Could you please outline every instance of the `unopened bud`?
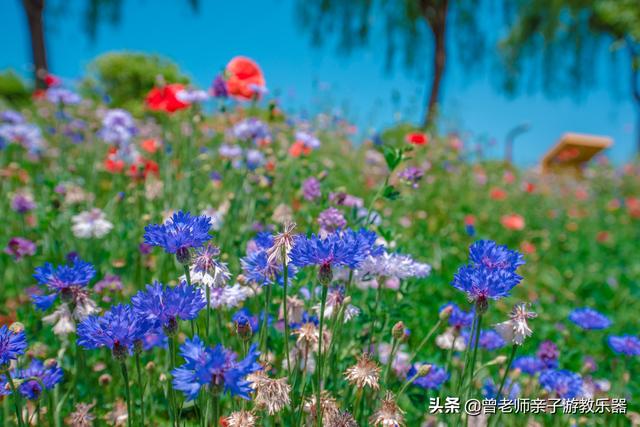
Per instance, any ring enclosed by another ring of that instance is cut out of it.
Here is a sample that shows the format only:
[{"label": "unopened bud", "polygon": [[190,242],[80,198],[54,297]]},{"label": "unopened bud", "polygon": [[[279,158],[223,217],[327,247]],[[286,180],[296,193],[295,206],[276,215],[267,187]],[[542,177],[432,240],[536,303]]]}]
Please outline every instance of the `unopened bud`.
[{"label": "unopened bud", "polygon": [[188,248],[181,248],[176,251],[176,258],[179,263],[183,265],[186,265],[190,263],[191,259],[191,254]]},{"label": "unopened bud", "polygon": [[424,364],[426,365],[421,365],[418,370],[418,376],[420,376],[420,377],[428,375],[432,368],[432,365],[428,364]]},{"label": "unopened bud", "polygon": [[328,286],[332,281],[333,279],[333,275],[332,271],[331,264],[327,263],[323,264],[322,264],[318,273],[318,279],[320,283],[324,286]]},{"label": "unopened bud", "polygon": [[448,305],[441,310],[439,314],[439,319],[445,321],[443,320],[447,320],[450,316],[453,310],[453,306],[452,305]]},{"label": "unopened bud", "polygon": [[102,386],[106,386],[110,384],[112,380],[112,376],[108,374],[101,374],[99,378],[99,384]]},{"label": "unopened bud", "polygon": [[22,323],[18,322],[13,322],[9,327],[9,331],[10,329],[13,333],[17,334],[24,331],[25,330],[25,326]]},{"label": "unopened bud", "polygon": [[151,371],[155,370],[156,366],[155,362],[151,361],[145,365],[145,370],[149,372],[153,372]]},{"label": "unopened bud", "polygon": [[405,326],[403,322],[399,321],[393,326],[392,331],[392,336],[394,339],[399,341],[403,339],[405,335]]}]

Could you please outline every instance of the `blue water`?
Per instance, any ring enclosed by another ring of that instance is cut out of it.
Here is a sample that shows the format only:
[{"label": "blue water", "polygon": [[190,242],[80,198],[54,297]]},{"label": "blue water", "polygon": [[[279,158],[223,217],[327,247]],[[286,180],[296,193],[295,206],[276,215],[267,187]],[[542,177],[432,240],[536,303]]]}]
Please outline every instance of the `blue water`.
[{"label": "blue water", "polygon": [[[96,56],[107,51],[125,49],[158,53],[173,59],[201,86],[208,87],[214,76],[231,57],[240,54],[252,57],[262,65],[271,94],[278,94],[284,109],[299,114],[310,114],[323,110],[337,110],[353,121],[365,136],[397,121],[420,121],[425,88],[424,80],[402,71],[389,74],[384,71],[381,48],[359,51],[348,57],[339,56],[331,46],[320,49],[311,48],[295,17],[292,0],[201,1],[199,13],[194,14],[184,1],[173,0],[141,1],[123,1],[122,21],[116,26],[101,24],[96,42],[89,41],[83,30],[82,2],[73,2],[64,15],[47,15],[47,44],[51,71],[71,82],[83,75],[85,66]],[[548,99],[539,93],[508,99],[494,85],[495,77],[486,72],[479,72],[471,77],[452,64],[445,78],[442,129],[459,131],[468,145],[483,141],[493,155],[500,155],[505,135],[511,128],[525,122],[530,124],[531,130],[517,139],[514,158],[520,164],[533,166],[562,133],[569,131],[608,135],[616,142],[608,154],[613,160],[622,161],[634,154],[634,110],[626,91],[627,71],[621,67],[622,77],[615,75],[609,67],[603,67],[600,85],[579,101],[566,98]],[[0,5],[1,44],[0,69],[11,68],[29,76],[30,53],[28,32],[20,0],[5,0]],[[619,79],[617,93],[613,93],[608,82]],[[401,94],[398,102],[393,101],[393,92]]]}]

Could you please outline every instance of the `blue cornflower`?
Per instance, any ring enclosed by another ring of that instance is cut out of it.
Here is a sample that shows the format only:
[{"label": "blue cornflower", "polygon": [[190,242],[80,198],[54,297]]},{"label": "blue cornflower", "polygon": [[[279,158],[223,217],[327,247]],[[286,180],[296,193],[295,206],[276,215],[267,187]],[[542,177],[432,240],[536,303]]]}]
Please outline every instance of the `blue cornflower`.
[{"label": "blue cornflower", "polygon": [[24,331],[15,332],[7,327],[6,325],[0,326],[0,368],[2,368],[9,364],[13,360],[15,360],[26,352],[27,345],[26,337]]},{"label": "blue cornflower", "polygon": [[[500,334],[494,330],[481,330],[479,340],[479,346],[487,350],[495,350],[503,347],[507,344]],[[469,337],[469,331],[465,330],[462,335],[469,346],[473,349],[475,341],[474,338],[470,340]],[[471,342],[469,345],[469,340]]]},{"label": "blue cornflower", "polygon": [[583,308],[579,308],[572,311],[569,315],[569,320],[583,329],[590,330],[607,329],[611,324],[610,319],[597,311],[587,307]]},{"label": "blue cornflower", "polygon": [[549,369],[553,369],[558,367],[559,350],[556,344],[548,340],[541,343],[536,354],[538,358],[543,364],[545,368]]},{"label": "blue cornflower", "polygon": [[472,310],[468,312],[460,309],[458,305],[452,302],[448,302],[439,309],[439,313],[451,306],[451,311],[448,318],[448,322],[450,326],[460,329],[471,326],[473,321],[474,311]]},{"label": "blue cornflower", "polygon": [[162,327],[169,336],[177,331],[177,320],[192,320],[196,318],[201,310],[206,306],[206,302],[202,294],[199,289],[184,282],[174,287],[165,286],[158,282],[151,285],[147,285],[145,291],[140,291],[132,297],[132,304],[136,312],[141,316],[148,319],[153,323],[154,327]]},{"label": "blue cornflower", "polygon": [[[283,265],[279,263],[270,262],[268,252],[274,245],[274,237],[271,233],[262,231],[258,233],[252,240],[248,246],[247,251],[247,256],[240,260],[244,277],[249,281],[261,285],[268,285],[277,282],[283,284]],[[289,278],[295,277],[296,272],[296,268],[290,263],[287,264]]]},{"label": "blue cornflower", "polygon": [[121,109],[113,109],[108,111],[107,112],[102,121],[102,127],[98,132],[98,134],[106,143],[119,145],[127,143],[138,133],[133,117],[128,111]]},{"label": "blue cornflower", "polygon": [[237,361],[237,354],[219,344],[213,348],[207,347],[197,335],[191,340],[187,339],[181,347],[181,356],[185,359],[186,363],[172,371],[174,388],[183,392],[189,401],[196,399],[202,387],[208,388],[212,387],[245,399],[249,399],[249,394],[252,390],[250,382],[246,380],[246,376],[261,369],[257,361],[259,354],[255,345],[251,346],[246,357],[242,361]]},{"label": "blue cornflower", "polygon": [[309,237],[298,237],[290,254],[292,264],[300,268],[312,265],[319,266],[320,270],[318,276],[322,283],[327,284],[332,280],[332,267],[346,266],[355,270],[363,260],[370,256],[380,256],[385,250],[380,246],[375,244],[377,237],[376,233],[363,229],[356,231],[348,229],[343,231],[339,230],[329,234],[323,238],[313,234]]},{"label": "blue cornflower", "polygon": [[254,316],[247,308],[242,308],[235,312],[231,319],[234,322],[240,327],[250,326],[251,331],[257,331],[259,328],[259,321],[258,316]]},{"label": "blue cornflower", "polygon": [[162,247],[167,253],[174,254],[180,263],[185,264],[190,261],[190,250],[193,248],[198,248],[213,237],[208,233],[212,225],[210,217],[204,215],[200,216],[191,216],[190,212],[185,213],[180,211],[173,214],[173,216],[163,224],[151,224],[145,227],[144,241],[149,245]]},{"label": "blue cornflower", "polygon": [[491,270],[507,270],[513,272],[520,266],[525,264],[523,257],[519,252],[511,250],[505,245],[497,245],[496,242],[488,240],[481,240],[473,243],[469,248],[470,258],[473,265]]},{"label": "blue cornflower", "polygon": [[255,118],[248,118],[234,125],[232,129],[232,133],[237,139],[247,141],[252,141],[257,144],[264,140],[269,140],[271,137],[269,127],[263,122]]},{"label": "blue cornflower", "polygon": [[640,356],[640,340],[637,336],[627,335],[621,336],[610,336],[608,339],[609,346],[614,350],[614,352],[628,356]]},{"label": "blue cornflower", "polygon": [[[498,386],[488,377],[483,384],[482,391],[483,396],[487,399],[499,399],[505,398],[510,400],[514,400],[518,398],[520,394],[521,390],[521,385],[517,382],[512,382],[511,378],[506,378],[504,386],[500,398],[498,395]],[[504,396],[504,392],[508,390],[509,392],[509,396]]]},{"label": "blue cornflower", "polygon": [[46,295],[33,295],[31,296],[37,309],[44,311],[51,307],[59,294],[65,299],[70,300],[75,303],[78,299],[86,290],[83,290],[96,274],[96,271],[92,264],[76,257],[71,261],[71,265],[60,265],[56,267],[49,263],[45,263],[43,266],[36,268],[33,276],[41,285],[54,292]]},{"label": "blue cornflower", "polygon": [[[28,368],[24,369],[17,369],[13,371],[11,375],[13,380],[19,382],[18,391],[26,398],[32,400],[36,400],[41,396],[43,389],[50,390],[57,384],[61,382],[63,378],[63,370],[57,364],[55,360],[48,361],[44,363],[38,359],[34,359]],[[5,387],[0,387],[0,394],[9,395],[11,391]],[[1,379],[3,385],[6,381],[6,377],[2,376]]]},{"label": "blue cornflower", "polygon": [[534,356],[522,356],[515,359],[512,365],[512,369],[518,369],[522,372],[529,375],[534,375],[540,372],[546,368],[544,364],[541,360]]},{"label": "blue cornflower", "polygon": [[566,370],[550,369],[542,372],[539,380],[544,389],[554,394],[563,399],[570,399],[578,397],[582,394],[582,388],[583,382],[581,377],[579,374]]},{"label": "blue cornflower", "polygon": [[456,288],[466,293],[471,301],[475,302],[479,309],[485,310],[488,299],[500,299],[509,295],[511,289],[520,283],[523,278],[514,271],[524,263],[522,255],[515,251],[509,250],[506,246],[498,245],[492,241],[481,240],[471,245],[469,250],[470,254],[470,263],[459,268],[451,284]]},{"label": "blue cornflower", "polygon": [[95,349],[105,347],[111,349],[114,357],[121,359],[132,353],[135,345],[142,349],[142,340],[149,331],[151,327],[151,322],[138,314],[128,305],[119,304],[113,307],[102,316],[93,315],[88,317],[79,324],[78,329],[78,344],[83,347],[89,349]]},{"label": "blue cornflower", "polygon": [[[413,382],[413,384],[426,389],[430,389],[437,390],[441,387],[444,382],[448,380],[449,375],[444,368],[436,365],[432,365],[429,371],[426,375],[416,378]],[[418,368],[415,367],[426,364],[422,363],[411,367],[407,374],[407,378],[413,378],[418,372]]]}]

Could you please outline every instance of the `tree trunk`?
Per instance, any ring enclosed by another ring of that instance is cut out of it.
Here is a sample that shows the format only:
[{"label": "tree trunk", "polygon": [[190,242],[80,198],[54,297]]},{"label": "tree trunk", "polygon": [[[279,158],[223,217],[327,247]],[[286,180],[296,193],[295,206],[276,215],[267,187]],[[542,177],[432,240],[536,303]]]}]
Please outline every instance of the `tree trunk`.
[{"label": "tree trunk", "polygon": [[427,1],[421,1],[423,15],[433,34],[434,38],[433,65],[433,77],[430,85],[429,98],[424,117],[423,123],[423,127],[427,128],[433,125],[436,116],[439,98],[446,61],[446,39],[447,19],[449,0],[439,0],[434,4],[426,5]]},{"label": "tree trunk", "polygon": [[26,13],[30,33],[36,88],[41,89],[46,88],[45,80],[48,70],[46,55],[46,51],[44,39],[44,32],[42,14],[44,7],[44,0],[22,0],[23,5]]}]

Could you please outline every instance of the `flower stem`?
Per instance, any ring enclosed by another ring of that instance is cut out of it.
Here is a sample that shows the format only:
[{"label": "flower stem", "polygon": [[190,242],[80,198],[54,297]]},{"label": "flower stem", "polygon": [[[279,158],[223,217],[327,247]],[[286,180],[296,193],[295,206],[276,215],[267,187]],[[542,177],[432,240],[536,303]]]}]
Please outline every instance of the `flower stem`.
[{"label": "flower stem", "polygon": [[125,386],[126,399],[127,407],[127,421],[128,427],[130,427],[133,425],[132,420],[133,416],[133,412],[131,409],[131,398],[130,393],[128,373],[126,363],[122,360],[121,365],[122,373]]},{"label": "flower stem", "polygon": [[262,317],[262,321],[260,335],[260,347],[262,352],[262,356],[265,357],[267,356],[268,332],[268,319],[270,304],[272,285],[267,285],[264,312]]},{"label": "flower stem", "polygon": [[471,388],[474,376],[475,364],[477,355],[477,351],[479,346],[479,340],[481,328],[482,319],[482,315],[480,313],[478,316],[475,334],[474,346],[471,359],[469,380],[468,389]]},{"label": "flower stem", "polygon": [[283,306],[284,328],[284,343],[287,366],[288,377],[291,377],[291,368],[289,346],[289,329],[288,314],[287,299],[288,277],[287,255],[284,247],[282,248],[283,268]]},{"label": "flower stem", "polygon": [[[465,378],[466,368],[468,363],[470,346],[470,339],[466,344],[464,360],[458,381],[456,389],[456,394],[460,394],[460,388],[462,387],[464,376]],[[472,323],[471,329],[468,337],[474,337],[475,331],[477,324],[477,313],[475,313]]]},{"label": "flower stem", "polygon": [[323,355],[323,351],[322,347],[323,343],[323,337],[324,315],[328,290],[328,285],[322,285],[321,302],[319,325],[318,355],[318,357],[316,388],[316,421],[317,427],[321,427],[322,425],[321,397],[322,385]]},{"label": "flower stem", "polygon": [[392,364],[395,357],[396,349],[397,349],[398,341],[394,336],[392,339],[392,345],[388,360],[386,365],[384,377],[384,382],[386,385],[388,389],[389,386],[389,378]]},{"label": "flower stem", "polygon": [[140,355],[136,351],[135,357],[136,365],[137,377],[139,392],[140,403],[141,421],[142,426],[146,425],[145,424],[145,413],[144,394],[144,390],[141,371]]},{"label": "flower stem", "polygon": [[420,351],[426,344],[430,339],[432,336],[438,329],[442,323],[442,319],[439,319],[437,323],[434,326],[423,339],[416,348],[411,357],[409,361],[410,364],[415,358]]},{"label": "flower stem", "polygon": [[205,328],[207,341],[209,339],[210,335],[210,322],[211,300],[211,290],[210,286],[206,285],[206,317]]},{"label": "flower stem", "polygon": [[518,346],[514,344],[506,366],[505,372],[503,376],[496,396],[496,400],[499,400],[508,375],[510,369],[516,353]]},{"label": "flower stem", "polygon": [[18,426],[20,427],[24,426],[21,414],[21,406],[19,393],[17,391],[9,370],[8,368],[5,372],[13,397]]}]

